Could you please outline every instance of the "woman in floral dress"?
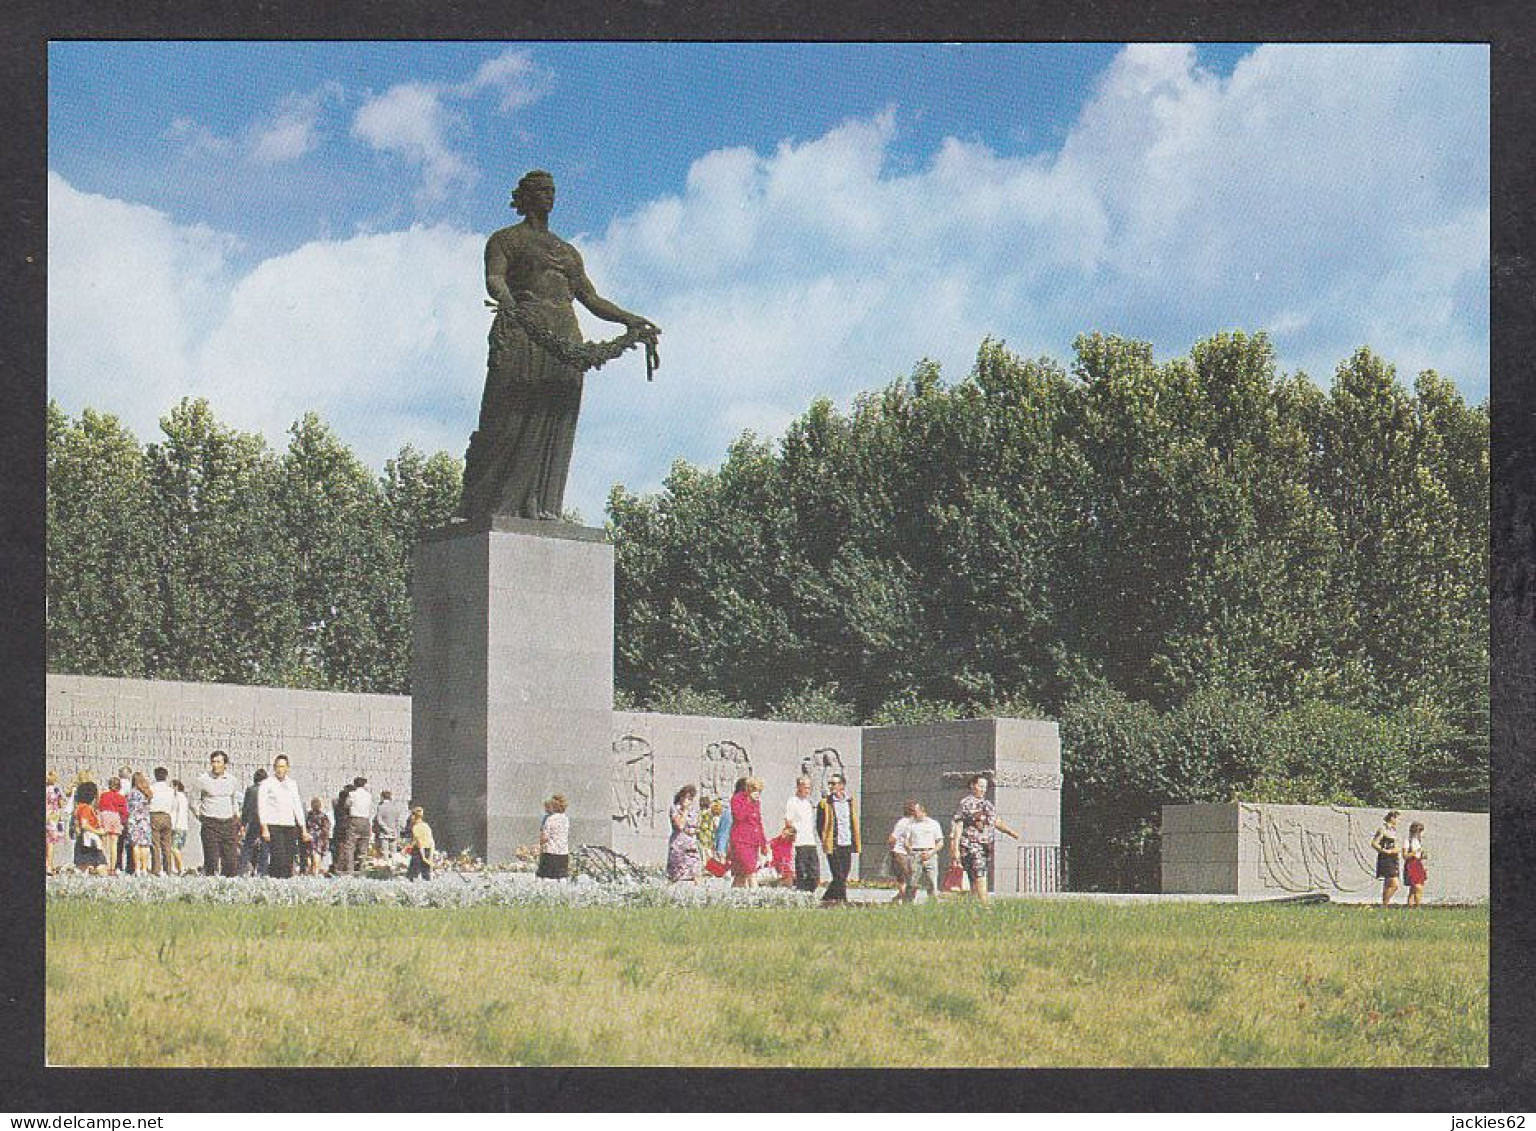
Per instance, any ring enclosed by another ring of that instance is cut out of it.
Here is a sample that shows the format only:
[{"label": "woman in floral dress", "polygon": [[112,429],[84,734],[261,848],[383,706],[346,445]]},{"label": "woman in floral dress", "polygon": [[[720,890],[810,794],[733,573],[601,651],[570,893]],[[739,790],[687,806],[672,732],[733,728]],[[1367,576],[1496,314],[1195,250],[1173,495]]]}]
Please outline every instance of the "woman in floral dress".
[{"label": "woman in floral dress", "polygon": [[331,816],[324,811],[322,800],[316,797],[311,800],[309,811],[306,815],[306,826],[310,837],[308,870],[311,875],[319,875],[321,871],[322,859],[328,850],[331,827]]},{"label": "woman in floral dress", "polygon": [[700,813],[696,803],[698,788],[690,783],[681,788],[675,796],[670,812],[672,832],[668,845],[667,874],[669,881],[699,881],[702,868],[702,858],[699,842]]},{"label": "woman in floral dress", "polygon": [[51,875],[55,873],[54,857],[57,845],[66,839],[66,821],[65,816],[67,800],[55,771],[47,770],[45,781],[45,873]]},{"label": "woman in floral dress", "polygon": [[995,831],[1001,831],[1018,841],[1020,835],[997,817],[995,806],[986,797],[989,782],[984,774],[975,774],[969,780],[970,792],[962,798],[953,820],[950,846],[951,860],[959,860],[979,902],[988,902],[988,876],[994,848]]},{"label": "woman in floral dress", "polygon": [[141,772],[134,772],[132,776],[132,787],[127,796],[128,810],[127,834],[133,857],[133,870],[135,875],[148,875],[151,871],[150,787],[147,777]]}]

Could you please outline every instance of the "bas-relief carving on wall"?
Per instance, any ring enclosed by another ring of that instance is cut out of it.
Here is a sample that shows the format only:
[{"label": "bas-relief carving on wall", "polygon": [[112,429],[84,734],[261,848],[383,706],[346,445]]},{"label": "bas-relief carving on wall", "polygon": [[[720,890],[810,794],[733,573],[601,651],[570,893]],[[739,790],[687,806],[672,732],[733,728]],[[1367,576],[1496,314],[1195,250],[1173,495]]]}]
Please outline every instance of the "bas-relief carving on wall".
[{"label": "bas-relief carving on wall", "polygon": [[640,735],[626,734],[613,741],[612,784],[613,799],[612,820],[635,831],[656,826],[656,811],[655,757],[652,744]]},{"label": "bas-relief carving on wall", "polygon": [[[611,776],[613,802],[611,818],[635,832],[656,827],[659,813],[655,775],[655,752],[651,742],[639,735],[626,734],[614,740]],[[746,747],[732,740],[718,740],[706,744],[701,755],[699,781],[701,798],[729,798],[738,779],[754,774],[751,756]],[[828,779],[835,774],[846,774],[846,769],[840,750],[824,746],[801,758],[798,773],[810,778],[817,796],[826,792]]]},{"label": "bas-relief carving on wall", "polygon": [[702,795],[714,799],[727,799],[731,797],[737,779],[746,776],[752,776],[753,770],[750,756],[746,748],[730,740],[707,743],[702,754],[699,778]]},{"label": "bas-relief carving on wall", "polygon": [[1041,789],[1062,789],[1063,777],[1059,772],[1043,770],[1026,770],[1005,768],[1000,770],[947,771],[941,774],[941,780],[947,785],[963,787],[978,773],[992,781],[994,786],[1000,788]]},{"label": "bas-relief carving on wall", "polygon": [[1326,890],[1355,893],[1371,888],[1375,881],[1375,855],[1370,846],[1372,829],[1361,816],[1346,809],[1334,809],[1337,818],[1332,829],[1317,829],[1304,820],[1279,816],[1267,810],[1241,806],[1242,833],[1254,838],[1260,847],[1259,872],[1263,886],[1290,892]]},{"label": "bas-relief carving on wall", "polygon": [[828,779],[835,774],[846,776],[845,767],[840,753],[835,748],[827,747],[818,749],[802,758],[799,775],[810,778],[814,797],[820,797],[828,792]]}]

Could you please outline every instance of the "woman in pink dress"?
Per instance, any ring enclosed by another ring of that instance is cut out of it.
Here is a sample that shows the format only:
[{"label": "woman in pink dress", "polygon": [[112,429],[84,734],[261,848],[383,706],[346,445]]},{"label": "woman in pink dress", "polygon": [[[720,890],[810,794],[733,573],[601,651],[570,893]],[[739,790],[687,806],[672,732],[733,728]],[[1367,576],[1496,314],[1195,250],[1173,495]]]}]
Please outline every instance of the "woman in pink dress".
[{"label": "woman in pink dress", "polygon": [[64,842],[67,824],[66,815],[67,797],[59,784],[56,771],[47,770],[45,781],[45,870],[47,875],[55,874],[54,855],[58,844]]},{"label": "woman in pink dress", "polygon": [[730,832],[730,863],[733,876],[733,887],[756,887],[756,875],[769,853],[769,845],[762,822],[760,804],[763,782],[755,778],[748,778],[745,789],[734,794],[731,800],[732,824]]}]

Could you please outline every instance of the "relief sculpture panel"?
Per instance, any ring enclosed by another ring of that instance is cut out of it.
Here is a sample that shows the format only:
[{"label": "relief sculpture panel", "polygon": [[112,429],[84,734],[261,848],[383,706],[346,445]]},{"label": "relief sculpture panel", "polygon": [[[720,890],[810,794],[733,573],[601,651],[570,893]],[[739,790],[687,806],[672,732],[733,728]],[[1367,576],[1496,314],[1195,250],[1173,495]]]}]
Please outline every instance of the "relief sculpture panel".
[{"label": "relief sculpture panel", "polygon": [[654,828],[656,821],[655,753],[652,744],[640,735],[626,734],[613,741],[612,789],[613,797],[612,820],[635,831]]},{"label": "relief sculpture panel", "polygon": [[828,780],[835,774],[847,777],[842,755],[834,748],[827,747],[817,749],[802,759],[798,775],[810,778],[814,797],[824,796],[828,791]]},{"label": "relief sculpture panel", "polygon": [[702,755],[699,778],[701,791],[704,796],[711,798],[729,799],[733,793],[735,782],[741,777],[752,776],[753,772],[750,756],[746,748],[730,740],[707,743]]},{"label": "relief sculpture panel", "polygon": [[1375,854],[1370,845],[1373,827],[1364,816],[1344,808],[1334,809],[1325,823],[1314,816],[1310,821],[1283,816],[1264,809],[1242,808],[1243,832],[1259,842],[1259,875],[1264,887],[1295,893],[1323,890],[1351,894],[1371,889],[1375,883]]}]

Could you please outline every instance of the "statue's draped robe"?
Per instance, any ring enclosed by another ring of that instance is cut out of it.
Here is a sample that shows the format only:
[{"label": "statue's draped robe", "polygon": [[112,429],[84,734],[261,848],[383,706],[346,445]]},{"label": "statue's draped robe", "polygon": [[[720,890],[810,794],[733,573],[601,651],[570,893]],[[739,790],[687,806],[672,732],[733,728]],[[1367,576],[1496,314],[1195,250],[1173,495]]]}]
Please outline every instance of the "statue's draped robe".
[{"label": "statue's draped robe", "polygon": [[[491,330],[487,379],[477,429],[471,438],[466,460],[461,513],[472,522],[498,515],[526,518],[557,517],[561,511],[582,394],[583,376],[581,369],[563,363],[530,340],[512,313],[498,311]],[[516,300],[538,323],[566,340],[580,342],[580,328],[570,302],[551,301],[516,292]]]}]

